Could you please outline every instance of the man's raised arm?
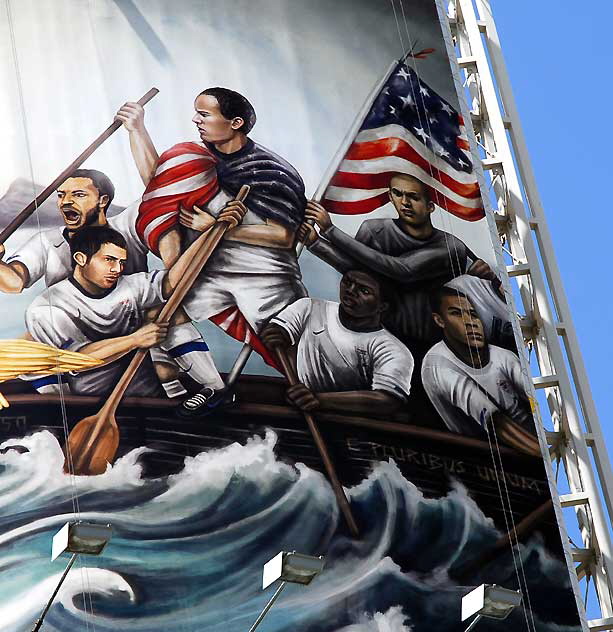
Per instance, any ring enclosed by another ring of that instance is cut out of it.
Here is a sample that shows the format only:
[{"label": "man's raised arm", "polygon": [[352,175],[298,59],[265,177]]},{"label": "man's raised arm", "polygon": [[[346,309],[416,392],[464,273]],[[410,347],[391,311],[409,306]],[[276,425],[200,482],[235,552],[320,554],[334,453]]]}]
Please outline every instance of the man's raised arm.
[{"label": "man's raised arm", "polygon": [[159,156],[151,138],[144,124],[144,108],[140,104],[133,102],[127,102],[118,111],[115,118],[121,121],[129,134],[130,146],[133,158],[143,182],[147,186],[154,175],[157,164],[159,160]]},{"label": "man's raised arm", "polygon": [[0,244],[0,291],[7,293],[21,293],[28,284],[29,280],[29,271],[25,265],[17,261],[6,264],[2,259],[5,253],[4,245]]}]

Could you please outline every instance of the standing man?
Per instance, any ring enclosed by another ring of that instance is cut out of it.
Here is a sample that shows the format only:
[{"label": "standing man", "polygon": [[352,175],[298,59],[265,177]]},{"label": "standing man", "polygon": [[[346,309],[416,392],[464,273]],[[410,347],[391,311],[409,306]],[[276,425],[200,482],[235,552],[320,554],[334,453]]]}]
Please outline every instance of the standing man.
[{"label": "standing man", "polygon": [[[262,327],[285,306],[306,295],[294,248],[295,234],[303,219],[306,202],[303,181],[295,169],[282,158],[251,140],[248,135],[256,121],[255,109],[243,95],[225,88],[216,87],[205,90],[196,97],[194,121],[203,144],[215,158],[219,192],[203,207],[180,208],[180,223],[186,230],[180,231],[177,225],[160,236],[157,248],[167,267],[197,234],[210,229],[219,213],[234,209],[244,215],[242,224],[228,231],[183,304],[186,312],[194,322],[211,319],[227,331],[240,332],[241,339],[255,342]],[[117,114],[129,131],[132,152],[143,181],[148,184],[156,168],[158,156],[144,124],[142,107],[129,102]],[[183,413],[196,415],[200,414],[219,399],[208,389],[184,402]],[[232,201],[244,183],[252,189],[245,203]]]},{"label": "standing man", "polygon": [[429,302],[429,293],[455,277],[466,274],[488,279],[494,279],[494,273],[485,262],[477,258],[459,238],[432,226],[431,215],[435,207],[423,183],[412,175],[397,173],[391,177],[389,184],[389,198],[399,216],[394,219],[373,219],[364,221],[354,238],[333,225],[329,213],[319,204],[311,200],[307,205],[306,218],[314,221],[320,230],[320,235],[306,223],[301,227],[299,238],[304,240],[315,255],[342,271],[354,265],[368,268],[392,281],[397,291],[395,304],[387,313],[384,320],[386,327],[413,351],[421,355],[437,338],[438,332],[432,320]]},{"label": "standing man", "polygon": [[292,344],[297,346],[297,372],[300,383],[287,389],[287,398],[302,410],[309,411],[318,408],[333,411],[388,415],[397,411],[406,403],[409,393],[414,362],[410,351],[381,325],[381,317],[388,307],[385,285],[368,271],[350,270],[344,274],[340,284],[340,303],[309,298],[302,298],[282,310],[263,331],[262,340],[271,349],[280,348],[287,352]]},{"label": "standing man", "polygon": [[[148,250],[138,235],[135,228],[139,203],[132,204],[118,215],[107,218],[107,212],[114,197],[115,188],[107,175],[95,169],[77,169],[57,188],[57,204],[64,226],[43,231],[34,235],[4,262],[0,260],[0,292],[20,293],[43,277],[47,288],[69,277],[72,273],[72,260],[69,241],[78,229],[87,226],[107,226],[117,231],[124,237],[129,256],[126,262],[124,273],[129,274],[146,271]],[[216,386],[222,383],[205,344],[196,328],[184,316],[174,321],[171,331],[177,343],[169,348],[169,353],[153,347],[151,353],[166,394],[171,398],[187,393],[178,380],[176,365],[172,358],[187,356],[190,363],[187,368],[194,379],[204,385]],[[56,375],[32,380],[30,384],[40,392],[56,392],[59,387]],[[0,253],[4,254],[4,246],[0,244]]]},{"label": "standing man", "polygon": [[510,351],[487,343],[485,339],[483,325],[468,297],[454,288],[443,287],[433,294],[432,301],[432,317],[437,326],[442,330],[443,340],[432,347],[423,360],[422,369],[422,381],[429,398],[450,431],[470,436],[481,435],[491,424],[502,440],[518,449],[531,454],[540,455],[538,443],[532,434],[534,427],[529,398],[525,388],[525,380],[518,357]]}]

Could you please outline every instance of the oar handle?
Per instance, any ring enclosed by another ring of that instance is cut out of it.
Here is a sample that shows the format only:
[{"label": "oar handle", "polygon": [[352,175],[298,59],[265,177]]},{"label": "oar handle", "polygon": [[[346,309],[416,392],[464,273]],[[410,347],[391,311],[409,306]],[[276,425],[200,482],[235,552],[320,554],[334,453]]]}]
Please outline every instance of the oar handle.
[{"label": "oar handle", "polygon": [[[157,317],[155,322],[167,322],[174,314],[179,307],[216,247],[229,227],[228,223],[224,221],[218,221],[210,230],[202,234],[198,239],[201,243],[189,266]],[[134,356],[107,400],[103,408],[104,412],[114,414],[126,390],[149,350],[140,348]],[[236,196],[235,201],[243,201],[247,196],[250,190],[249,185],[243,185]]]},{"label": "oar handle", "polygon": [[[347,498],[322,435],[314,418],[309,412],[301,411],[311,433],[319,452],[334,492],[341,511],[353,536],[358,538],[359,534],[359,530]],[[276,348],[276,357],[289,385],[293,386],[298,383],[298,378],[290,361],[287,353],[282,348]]]},{"label": "oar handle", "polygon": [[[59,184],[60,184],[90,156],[91,156],[96,149],[116,131],[121,127],[122,122],[116,119],[112,124],[107,127],[105,131],[101,134],[32,201],[18,214],[0,234],[0,243],[4,243],[32,214],[56,189]],[[148,92],[139,99],[138,103],[143,106],[159,93],[158,88],[151,88]]]}]

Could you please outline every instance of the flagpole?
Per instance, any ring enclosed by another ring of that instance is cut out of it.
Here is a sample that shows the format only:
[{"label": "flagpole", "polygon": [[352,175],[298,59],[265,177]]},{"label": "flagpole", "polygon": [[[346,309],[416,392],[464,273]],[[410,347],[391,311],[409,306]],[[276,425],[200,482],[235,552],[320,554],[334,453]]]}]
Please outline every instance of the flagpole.
[{"label": "flagpole", "polygon": [[[319,203],[333,176],[358,132],[372,106],[374,101],[398,64],[404,61],[411,52],[410,50],[398,60],[393,61],[384,75],[374,86],[371,90],[330,162],[312,198]],[[226,378],[225,389],[230,390],[242,372],[252,352],[252,347],[245,342],[242,348]],[[296,248],[296,256],[299,258],[304,248],[304,242],[299,242]],[[310,225],[314,223],[309,220]]]},{"label": "flagpole", "polygon": [[[343,159],[363,123],[371,108],[374,101],[381,91],[396,67],[402,60],[393,61],[384,75],[375,85],[371,90],[338,148],[331,160],[312,198],[319,203],[340,163]],[[297,250],[297,255],[299,255],[301,250]]]}]

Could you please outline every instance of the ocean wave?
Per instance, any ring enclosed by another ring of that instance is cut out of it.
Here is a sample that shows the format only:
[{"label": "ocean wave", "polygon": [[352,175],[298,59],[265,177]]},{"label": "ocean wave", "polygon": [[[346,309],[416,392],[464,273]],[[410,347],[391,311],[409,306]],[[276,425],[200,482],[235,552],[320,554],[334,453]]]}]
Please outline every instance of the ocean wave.
[{"label": "ocean wave", "polygon": [[[431,629],[458,630],[460,597],[472,587],[456,585],[451,571],[499,539],[499,532],[459,484],[443,498],[426,498],[417,487],[405,479],[392,461],[379,463],[361,483],[347,491],[362,536],[352,540],[339,514],[333,491],[324,476],[302,465],[292,466],[276,458],[276,434],[270,430],[249,440],[187,458],[182,472],[160,479],[144,479],[139,461],[143,448],[128,453],[99,477],[81,477],[64,474],[62,451],[53,436],[43,431],[16,441],[28,451],[0,453],[0,504],[3,528],[0,537],[0,582],[4,611],[14,618],[2,630],[28,631],[50,594],[62,560],[49,563],[50,536],[66,521],[75,517],[72,506],[78,500],[80,518],[113,524],[113,536],[102,557],[81,559],[88,571],[71,570],[70,581],[49,614],[49,630],[82,629],[92,621],[99,632],[130,628],[131,632],[201,631],[222,632],[248,629],[274,590],[260,591],[262,565],[282,549],[327,556],[325,570],[307,587],[289,585],[266,618],[266,631],[277,632],[300,630],[314,632],[377,630],[381,632],[424,632]],[[522,548],[522,559],[531,590],[531,604],[539,616],[539,629],[552,632],[567,621],[548,609],[546,590],[568,589],[566,567],[547,553],[539,537]],[[505,586],[516,582],[512,560],[504,555],[488,568]],[[514,613],[507,630],[522,622]],[[95,614],[87,612],[90,598]]]}]

